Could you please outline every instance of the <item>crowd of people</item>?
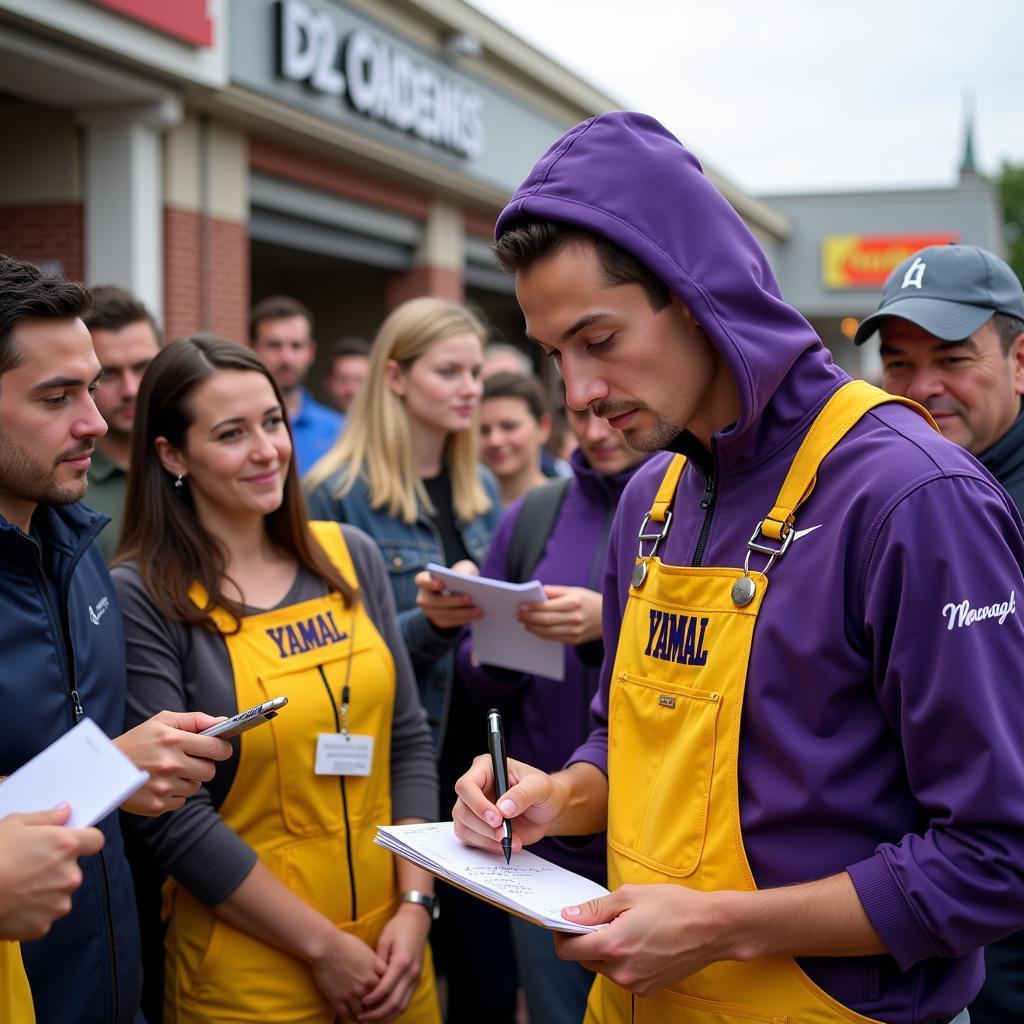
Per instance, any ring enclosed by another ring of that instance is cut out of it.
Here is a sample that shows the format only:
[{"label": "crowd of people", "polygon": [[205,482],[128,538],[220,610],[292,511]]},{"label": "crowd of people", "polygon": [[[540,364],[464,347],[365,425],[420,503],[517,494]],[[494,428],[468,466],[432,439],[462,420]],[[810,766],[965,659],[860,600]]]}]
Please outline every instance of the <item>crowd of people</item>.
[{"label": "crowd of people", "polygon": [[[1001,1024],[1024,1018],[1024,699],[1013,678],[1024,635],[1014,594],[1024,591],[1024,289],[1002,259],[970,245],[930,246],[895,268],[857,343],[880,335],[883,389],[848,377],[779,290],[756,240],[681,144],[650,117],[616,112],[589,120],[551,146],[496,224],[496,257],[515,282],[528,333],[523,346],[492,342],[477,312],[447,299],[415,297],[389,312],[371,341],[341,337],[322,362],[318,402],[307,387],[318,359],[313,315],[296,297],[270,296],[253,306],[248,339],[199,335],[167,341],[145,306],[119,286],[85,287],[0,255],[0,697],[0,774],[9,775],[87,716],[150,778],[116,813],[90,828],[67,828],[68,806],[0,818],[0,1021],[97,1024],[368,1021],[578,1024],[763,1021]],[[509,819],[515,852],[524,848],[609,887],[612,895],[563,912],[590,933],[553,933],[495,909],[372,843],[376,826],[447,818],[464,843],[497,852]],[[545,599],[519,606],[522,628],[565,649],[561,680],[478,663],[469,626],[485,612],[429,572],[430,562],[512,583],[540,580]],[[274,721],[229,740],[200,735],[209,726],[280,695],[289,705]],[[503,712],[513,786],[496,794],[483,726],[487,707]],[[551,358],[558,372],[538,377],[526,346]],[[341,767],[329,754],[340,738],[360,752]]]}]

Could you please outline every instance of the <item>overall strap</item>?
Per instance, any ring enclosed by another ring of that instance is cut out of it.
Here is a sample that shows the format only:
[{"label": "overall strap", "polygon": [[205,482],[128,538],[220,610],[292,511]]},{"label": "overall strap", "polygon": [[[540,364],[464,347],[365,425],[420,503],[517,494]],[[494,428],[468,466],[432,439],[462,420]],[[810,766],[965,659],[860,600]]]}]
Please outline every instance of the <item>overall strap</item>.
[{"label": "overall strap", "polygon": [[686,456],[677,453],[670,462],[667,468],[648,514],[648,520],[655,522],[665,522],[669,514],[668,509],[672,502],[683,470],[687,461]]},{"label": "overall strap", "polygon": [[789,534],[795,518],[795,512],[813,491],[819,465],[835,446],[868,410],[882,404],[892,402],[903,404],[917,412],[938,432],[938,429],[929,413],[918,404],[908,399],[890,394],[862,380],[851,380],[834,393],[818,415],[805,436],[791,465],[773,508],[759,526],[759,533],[772,540],[784,541]]},{"label": "overall strap", "polygon": [[[358,581],[353,563],[339,523],[332,521],[310,521],[309,526],[313,536],[342,575],[354,589],[358,589]],[[233,634],[239,626],[236,620],[226,609],[214,606],[208,614],[222,634]],[[204,609],[209,599],[208,593],[198,581],[193,581],[188,592],[189,598],[196,607]]]},{"label": "overall strap", "polygon": [[359,583],[351,556],[343,535],[341,525],[335,521],[310,521],[309,526],[313,536],[345,579],[354,590],[358,589]]},{"label": "overall strap", "polygon": [[[672,514],[669,508],[674,498],[678,483],[687,462],[685,455],[676,454],[670,462],[663,477],[650,509],[643,519],[638,535],[639,546],[638,557],[642,559],[654,556],[660,543],[666,536],[672,520]],[[660,524],[660,529],[656,532],[647,530],[650,523]],[[654,543],[648,552],[644,552],[644,544],[649,541]]]},{"label": "overall strap", "polygon": [[[209,610],[210,617],[222,634],[232,634],[237,628],[238,624],[234,616],[221,607],[215,606]],[[202,609],[206,606],[209,600],[209,594],[198,581],[194,581],[189,588],[188,597],[197,608]]]}]

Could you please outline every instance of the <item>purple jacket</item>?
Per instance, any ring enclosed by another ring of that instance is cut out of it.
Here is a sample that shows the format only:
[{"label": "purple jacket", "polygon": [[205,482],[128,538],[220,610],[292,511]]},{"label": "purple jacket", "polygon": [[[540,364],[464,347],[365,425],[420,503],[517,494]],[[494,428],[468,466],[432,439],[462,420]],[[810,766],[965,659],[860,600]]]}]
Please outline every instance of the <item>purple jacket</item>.
[{"label": "purple jacket", "polygon": [[[770,571],[768,592],[755,630],[743,713],[739,774],[741,818],[749,861],[758,885],[771,887],[815,879],[846,869],[891,957],[804,959],[806,971],[834,997],[865,1015],[896,1024],[948,1021],[971,1000],[982,980],[981,946],[1024,925],[1024,687],[1020,686],[1024,547],[1021,519],[1003,491],[969,455],[934,432],[910,409],[887,404],[867,414],[823,462],[813,494],[797,513],[796,529],[808,530]],[[692,456],[676,496],[674,521],[659,554],[667,562],[742,567],[746,541],[773,503],[801,438],[830,394],[847,379],[802,317],[782,300],[764,255],[746,227],[675,138],[649,117],[613,112],[574,128],[548,151],[500,216],[498,233],[522,216],[550,217],[586,226],[622,244],[669,284],[696,316],[731,368],[742,400],[738,422],[716,434],[710,455],[684,432],[672,446]],[[617,636],[637,548],[636,535],[669,458],[661,454],[643,465],[623,495],[610,540],[604,595],[605,638]],[[606,768],[607,699],[612,655],[609,649],[593,711],[601,725],[573,757]],[[707,484],[712,498],[706,511],[700,505]],[[624,145],[643,157],[626,159]]]},{"label": "purple jacket", "polygon": [[[560,769],[596,725],[589,708],[598,688],[601,660],[600,643],[565,648],[565,677],[563,681],[470,664],[471,640],[467,634],[460,643],[457,662],[460,677],[467,691],[482,705],[501,708],[509,755],[547,771]],[[624,488],[638,467],[611,477],[595,472],[577,450],[572,457],[573,477],[543,552],[532,575],[544,583],[602,589],[604,558],[614,513]],[[585,845],[544,839],[533,849],[542,856],[604,884],[606,877],[606,849],[603,834]],[[507,580],[510,544],[523,502],[518,500],[507,509],[499,523],[481,571],[484,576]]]}]

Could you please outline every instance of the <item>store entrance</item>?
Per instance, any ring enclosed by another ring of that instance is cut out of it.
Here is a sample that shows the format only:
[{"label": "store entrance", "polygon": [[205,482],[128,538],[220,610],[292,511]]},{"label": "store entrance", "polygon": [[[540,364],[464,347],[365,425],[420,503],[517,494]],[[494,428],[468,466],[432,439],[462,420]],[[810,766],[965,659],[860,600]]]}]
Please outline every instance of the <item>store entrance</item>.
[{"label": "store entrance", "polygon": [[389,271],[325,255],[301,251],[270,242],[253,240],[251,244],[251,296],[253,304],[272,295],[287,295],[305,304],[313,314],[315,336],[318,342],[317,360],[306,385],[318,401],[328,401],[320,382],[326,372],[335,340],[345,335],[355,335],[371,341],[387,312],[385,294]]}]

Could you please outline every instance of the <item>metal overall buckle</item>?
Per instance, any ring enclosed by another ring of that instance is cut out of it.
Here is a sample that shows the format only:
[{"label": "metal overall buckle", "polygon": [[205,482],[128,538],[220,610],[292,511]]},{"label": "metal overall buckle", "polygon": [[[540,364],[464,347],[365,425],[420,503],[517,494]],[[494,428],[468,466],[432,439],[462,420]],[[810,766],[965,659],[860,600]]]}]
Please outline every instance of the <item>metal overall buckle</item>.
[{"label": "metal overall buckle", "polygon": [[[647,578],[649,566],[648,559],[653,558],[661,542],[667,534],[672,518],[673,513],[667,510],[660,532],[654,533],[645,532],[651,518],[650,511],[644,516],[638,535],[638,558],[642,559],[634,567],[631,578],[631,586],[635,588],[641,587]],[[649,552],[644,554],[644,541],[654,542]]]},{"label": "metal overall buckle", "polygon": [[780,542],[777,547],[759,540],[765,520],[761,519],[747,543],[747,551],[744,563],[744,575],[734,583],[731,594],[734,604],[738,607],[742,607],[750,603],[756,593],[756,585],[749,575],[751,554],[756,552],[767,556],[768,560],[761,572],[766,575],[776,561],[785,554],[791,543],[795,533],[792,522],[783,523],[780,532]]}]

